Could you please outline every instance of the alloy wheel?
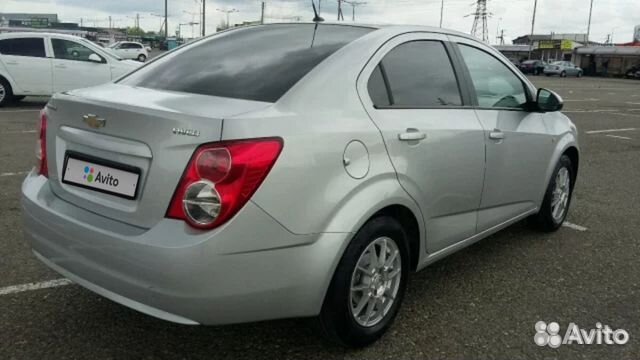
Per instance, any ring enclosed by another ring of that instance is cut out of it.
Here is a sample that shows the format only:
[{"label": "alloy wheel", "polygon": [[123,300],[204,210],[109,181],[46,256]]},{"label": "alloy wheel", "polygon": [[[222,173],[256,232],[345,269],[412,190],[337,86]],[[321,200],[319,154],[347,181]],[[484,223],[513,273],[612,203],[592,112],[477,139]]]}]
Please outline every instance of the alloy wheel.
[{"label": "alloy wheel", "polygon": [[566,167],[562,167],[557,173],[555,181],[555,186],[552,197],[551,206],[551,214],[553,218],[557,223],[562,221],[568,206],[570,195],[570,186],[571,188],[569,171]]},{"label": "alloy wheel", "polygon": [[351,278],[350,301],[351,314],[356,322],[363,327],[372,327],[382,321],[394,304],[400,286],[402,269],[401,256],[398,246],[393,239],[386,237],[380,237],[369,244],[365,249],[357,262]]},{"label": "alloy wheel", "polygon": [[6,96],[6,92],[7,92],[5,87],[1,82],[0,84],[0,103],[2,103]]}]

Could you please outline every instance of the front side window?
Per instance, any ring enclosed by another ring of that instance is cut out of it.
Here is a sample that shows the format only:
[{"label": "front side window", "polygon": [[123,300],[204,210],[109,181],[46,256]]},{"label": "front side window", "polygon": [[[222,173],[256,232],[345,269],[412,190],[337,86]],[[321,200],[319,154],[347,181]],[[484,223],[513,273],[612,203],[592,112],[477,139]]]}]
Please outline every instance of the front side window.
[{"label": "front side window", "polygon": [[[460,92],[454,71],[443,43],[438,41],[411,41],[398,46],[385,55],[379,67],[381,73],[374,72],[369,81],[369,91],[375,106],[423,107],[460,106],[462,102]],[[381,79],[387,82],[387,87],[392,93],[387,97],[380,95],[382,91],[380,84]]]},{"label": "front side window", "polygon": [[485,108],[515,108],[522,109],[527,102],[526,90],[523,83],[505,64],[486,52],[471,46],[459,44],[460,50],[465,63],[468,69],[475,89],[478,105]]},{"label": "front side window", "polygon": [[89,58],[90,55],[94,54],[94,51],[85,46],[73,41],[66,40],[60,39],[51,39],[55,58],[64,60],[85,61],[90,61]]},{"label": "front side window", "polygon": [[46,57],[44,42],[44,38],[15,38],[13,39],[8,39],[0,40],[0,54],[7,55],[34,57],[39,57],[43,58]]},{"label": "front side window", "polygon": [[123,79],[121,83],[129,85],[164,90],[268,102],[275,102],[295,84],[328,57],[344,46],[372,31],[372,28],[364,27],[323,24],[276,24],[236,29],[194,42],[146,66]]}]

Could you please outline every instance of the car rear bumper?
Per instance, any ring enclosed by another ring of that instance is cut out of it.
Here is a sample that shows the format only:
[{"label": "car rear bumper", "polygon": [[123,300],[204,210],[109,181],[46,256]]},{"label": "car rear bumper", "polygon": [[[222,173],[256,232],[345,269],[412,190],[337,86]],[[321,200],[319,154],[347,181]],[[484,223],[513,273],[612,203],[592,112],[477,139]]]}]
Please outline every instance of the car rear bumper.
[{"label": "car rear bumper", "polygon": [[128,307],[165,320],[185,324],[222,324],[317,315],[344,243],[351,235],[347,233],[331,234],[297,235],[290,233],[252,202],[248,203],[236,217],[223,227],[209,232],[194,231],[179,220],[163,219],[150,229],[141,229],[106,218],[59,199],[51,192],[48,179],[31,172],[22,185],[22,202],[25,236],[37,257],[55,271],[84,287]]}]

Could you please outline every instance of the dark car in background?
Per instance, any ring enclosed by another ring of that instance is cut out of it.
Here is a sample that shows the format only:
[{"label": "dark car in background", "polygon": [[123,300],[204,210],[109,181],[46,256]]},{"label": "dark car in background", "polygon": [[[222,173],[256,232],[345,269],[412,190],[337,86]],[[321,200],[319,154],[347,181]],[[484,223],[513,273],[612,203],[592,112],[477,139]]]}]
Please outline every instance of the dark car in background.
[{"label": "dark car in background", "polygon": [[542,74],[547,63],[541,60],[526,60],[521,63],[519,67],[522,72],[526,74],[530,74],[537,75]]},{"label": "dark car in background", "polygon": [[635,65],[628,69],[627,70],[625,73],[625,77],[627,78],[636,79],[640,79],[640,64],[636,65]]}]

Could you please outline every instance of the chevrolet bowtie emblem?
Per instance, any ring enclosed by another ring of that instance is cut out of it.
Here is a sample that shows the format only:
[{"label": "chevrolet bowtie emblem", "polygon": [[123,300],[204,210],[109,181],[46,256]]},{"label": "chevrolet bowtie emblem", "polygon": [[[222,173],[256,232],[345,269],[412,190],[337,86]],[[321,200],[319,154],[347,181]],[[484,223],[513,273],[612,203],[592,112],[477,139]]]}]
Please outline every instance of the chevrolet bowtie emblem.
[{"label": "chevrolet bowtie emblem", "polygon": [[106,120],[97,116],[98,115],[91,114],[87,114],[83,116],[83,121],[90,127],[96,129],[104,127],[106,124]]}]

